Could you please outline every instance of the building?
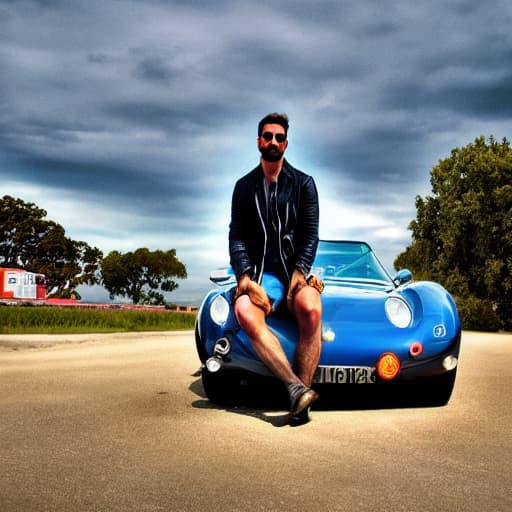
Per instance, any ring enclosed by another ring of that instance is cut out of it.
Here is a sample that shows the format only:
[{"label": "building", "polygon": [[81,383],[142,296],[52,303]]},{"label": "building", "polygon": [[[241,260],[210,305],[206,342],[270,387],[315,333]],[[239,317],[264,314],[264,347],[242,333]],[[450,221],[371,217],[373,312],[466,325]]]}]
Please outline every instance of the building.
[{"label": "building", "polygon": [[8,268],[0,268],[0,299],[42,300],[46,300],[46,280],[44,275],[26,271],[22,269]]}]

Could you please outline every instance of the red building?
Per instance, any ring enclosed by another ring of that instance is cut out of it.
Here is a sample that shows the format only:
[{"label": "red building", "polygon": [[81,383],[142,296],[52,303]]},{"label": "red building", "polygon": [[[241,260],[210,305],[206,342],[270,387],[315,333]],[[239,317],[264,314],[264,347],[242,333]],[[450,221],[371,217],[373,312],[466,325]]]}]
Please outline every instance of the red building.
[{"label": "red building", "polygon": [[28,272],[22,269],[6,268],[0,268],[0,299],[22,299],[46,300],[46,280],[44,275]]}]

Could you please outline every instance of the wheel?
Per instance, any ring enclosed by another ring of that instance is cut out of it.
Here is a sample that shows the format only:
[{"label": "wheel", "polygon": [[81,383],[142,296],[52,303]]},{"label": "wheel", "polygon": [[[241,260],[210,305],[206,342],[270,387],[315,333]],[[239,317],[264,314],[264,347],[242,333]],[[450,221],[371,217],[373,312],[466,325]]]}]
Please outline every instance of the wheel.
[{"label": "wheel", "polygon": [[452,394],[455,382],[456,374],[456,369],[451,371],[433,378],[432,387],[432,400],[434,405],[442,406],[447,404]]},{"label": "wheel", "polygon": [[220,370],[217,372],[212,373],[204,366],[201,371],[202,382],[205,393],[208,399],[215,404],[224,406],[229,405],[235,405],[240,397],[240,377],[235,372],[228,372]]},{"label": "wheel", "polygon": [[196,321],[195,328],[195,338],[196,350],[199,358],[202,364],[203,364],[207,361],[208,355],[205,348],[203,343],[199,335],[198,321]]},{"label": "wheel", "polygon": [[456,374],[456,368],[446,373],[424,379],[419,383],[421,392],[421,396],[425,405],[433,407],[443,406],[447,404],[451,397],[455,382]]}]

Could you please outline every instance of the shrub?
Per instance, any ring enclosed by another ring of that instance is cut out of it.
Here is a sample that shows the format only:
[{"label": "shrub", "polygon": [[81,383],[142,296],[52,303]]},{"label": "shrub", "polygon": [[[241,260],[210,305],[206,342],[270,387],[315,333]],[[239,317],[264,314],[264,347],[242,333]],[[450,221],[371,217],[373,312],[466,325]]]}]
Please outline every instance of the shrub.
[{"label": "shrub", "polygon": [[462,324],[463,329],[490,332],[496,332],[504,327],[494,304],[489,300],[480,299],[473,296],[467,296],[465,297],[454,297]]}]

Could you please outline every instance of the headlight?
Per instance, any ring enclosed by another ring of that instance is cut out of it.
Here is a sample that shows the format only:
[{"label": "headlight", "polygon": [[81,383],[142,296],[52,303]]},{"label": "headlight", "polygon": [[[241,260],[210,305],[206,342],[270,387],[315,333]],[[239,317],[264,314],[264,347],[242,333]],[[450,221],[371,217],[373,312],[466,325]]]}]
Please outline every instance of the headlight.
[{"label": "headlight", "polygon": [[212,319],[217,325],[221,326],[225,324],[228,318],[229,314],[230,307],[228,301],[221,295],[217,295],[211,304],[210,309],[210,315]]},{"label": "headlight", "polygon": [[412,318],[412,314],[410,309],[407,303],[403,300],[397,297],[390,297],[386,300],[385,307],[386,314],[390,322],[397,327],[401,328],[405,328],[410,326]]}]

